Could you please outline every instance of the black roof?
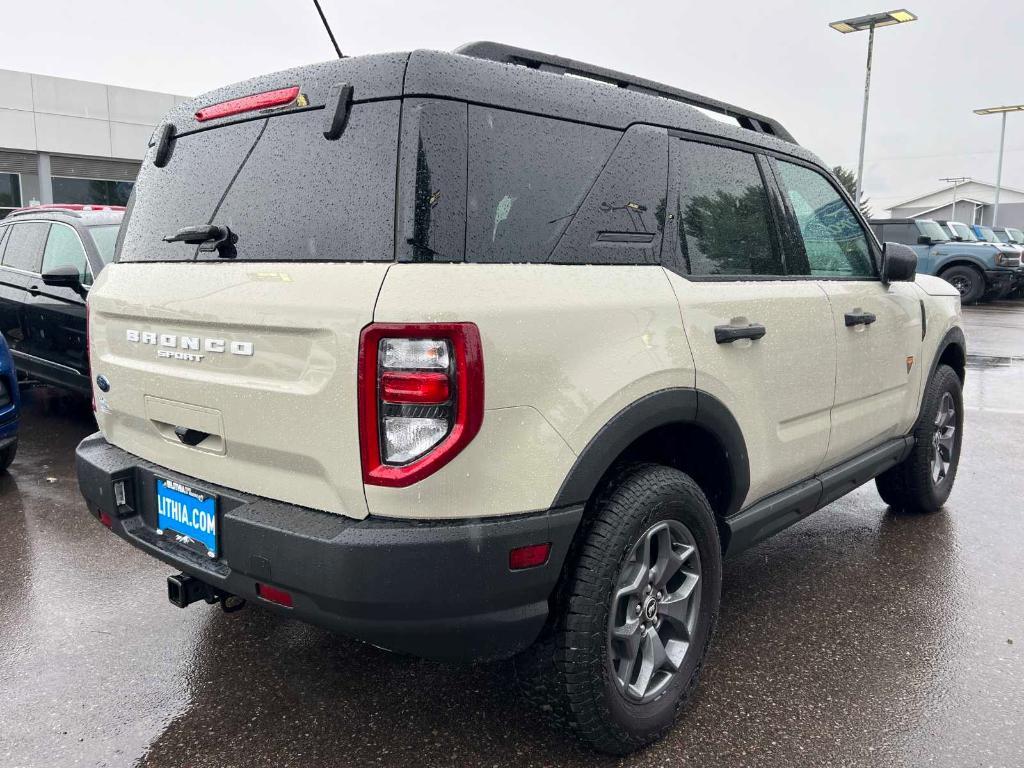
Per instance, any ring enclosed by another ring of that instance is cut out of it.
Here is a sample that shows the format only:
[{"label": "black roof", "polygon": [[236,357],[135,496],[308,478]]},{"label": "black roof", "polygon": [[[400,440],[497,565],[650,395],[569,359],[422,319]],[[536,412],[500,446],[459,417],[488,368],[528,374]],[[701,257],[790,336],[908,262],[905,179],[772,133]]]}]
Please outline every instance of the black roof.
[{"label": "black roof", "polygon": [[[196,122],[195,112],[201,107],[260,92],[299,85],[308,103],[295,109],[320,109],[327,103],[332,84],[347,83],[353,86],[352,103],[382,99],[417,96],[453,99],[623,130],[638,123],[722,137],[788,154],[827,168],[814,154],[799,146],[778,121],[758,113],[662,84],[563,58],[494,43],[470,43],[453,52],[418,50],[406,53],[376,54],[335,60],[273,73],[212,91],[176,106],[165,118],[179,135],[221,124]],[[705,115],[696,106],[737,119],[736,126]]]}]

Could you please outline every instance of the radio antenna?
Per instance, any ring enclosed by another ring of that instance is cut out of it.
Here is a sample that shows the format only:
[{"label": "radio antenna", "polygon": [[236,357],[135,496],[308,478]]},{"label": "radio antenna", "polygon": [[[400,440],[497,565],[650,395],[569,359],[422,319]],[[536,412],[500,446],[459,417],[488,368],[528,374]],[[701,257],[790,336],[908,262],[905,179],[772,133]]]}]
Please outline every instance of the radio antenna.
[{"label": "radio antenna", "polygon": [[332,44],[339,58],[345,58],[339,47],[334,35],[318,0],[313,0],[315,6],[318,12],[324,26],[330,38]]}]

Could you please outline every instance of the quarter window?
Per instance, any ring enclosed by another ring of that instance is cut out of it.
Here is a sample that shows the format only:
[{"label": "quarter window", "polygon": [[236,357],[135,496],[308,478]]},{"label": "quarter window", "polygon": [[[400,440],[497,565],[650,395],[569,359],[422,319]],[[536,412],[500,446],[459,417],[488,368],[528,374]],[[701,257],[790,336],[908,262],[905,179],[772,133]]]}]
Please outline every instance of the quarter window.
[{"label": "quarter window", "polygon": [[43,247],[50,224],[42,222],[26,222],[11,225],[11,231],[3,256],[3,265],[11,268],[38,274]]},{"label": "quarter window", "polygon": [[778,165],[781,184],[797,222],[804,246],[807,264],[790,264],[789,274],[806,274],[825,277],[875,277],[875,271],[867,238],[853,211],[832,185],[821,174],[806,167],[780,161]]},{"label": "quarter window", "polygon": [[671,175],[678,184],[678,196],[668,210],[676,222],[675,254],[669,258],[689,275],[704,276],[783,275],[783,267],[772,228],[768,195],[755,156],[748,152],[707,144],[680,140],[671,142]]},{"label": "quarter window", "polygon": [[91,276],[84,248],[78,235],[71,227],[58,224],[51,226],[44,250],[42,264],[42,272],[45,273],[56,268],[69,265],[77,269],[82,283],[87,284],[91,283]]},{"label": "quarter window", "polygon": [[616,131],[554,119],[477,106],[469,106],[469,182],[466,260],[478,262],[543,262],[547,260],[595,181],[621,135]]}]

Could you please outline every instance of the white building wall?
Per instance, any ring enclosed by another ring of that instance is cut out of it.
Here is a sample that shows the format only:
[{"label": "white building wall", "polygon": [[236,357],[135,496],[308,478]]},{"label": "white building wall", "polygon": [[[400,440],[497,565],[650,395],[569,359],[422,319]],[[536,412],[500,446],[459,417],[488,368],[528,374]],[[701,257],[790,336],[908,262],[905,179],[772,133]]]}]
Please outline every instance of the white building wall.
[{"label": "white building wall", "polygon": [[186,97],[0,69],[0,149],[23,150],[139,161],[145,156],[149,136],[166,112]]}]

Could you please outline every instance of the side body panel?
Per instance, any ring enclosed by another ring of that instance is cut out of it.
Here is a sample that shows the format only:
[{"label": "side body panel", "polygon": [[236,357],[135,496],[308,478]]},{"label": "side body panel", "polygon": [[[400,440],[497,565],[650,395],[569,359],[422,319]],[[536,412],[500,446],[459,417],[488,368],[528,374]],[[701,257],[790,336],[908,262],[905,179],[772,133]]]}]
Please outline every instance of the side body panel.
[{"label": "side body panel", "polygon": [[[879,444],[887,439],[905,434],[914,421],[921,378],[922,319],[919,293],[913,285],[905,283],[884,284],[877,280],[824,281],[820,283],[829,296],[835,328],[837,355],[836,380],[831,435],[823,467],[833,466]],[[870,324],[846,325],[845,314],[861,312],[874,314],[877,320]]]},{"label": "side body panel", "polygon": [[[835,336],[828,298],[817,283],[796,281],[691,281],[665,270],[679,299],[684,331],[695,356],[697,388],[716,397],[729,408],[743,432],[749,457],[750,485],[745,505],[813,474],[825,456],[828,442],[835,373]],[[767,329],[764,337],[755,341],[746,339],[718,345],[714,329],[720,325],[743,325],[760,322]]]},{"label": "side body panel", "polygon": [[656,266],[582,266],[531,264],[396,264],[387,274],[374,315],[375,322],[471,321],[478,325],[482,337],[485,378],[485,414],[481,430],[472,443],[439,472],[407,488],[365,487],[370,514],[393,517],[436,518],[517,513],[549,508],[582,448],[614,415],[643,396],[662,389],[695,386],[693,361],[681,327],[677,302],[663,270]]}]

